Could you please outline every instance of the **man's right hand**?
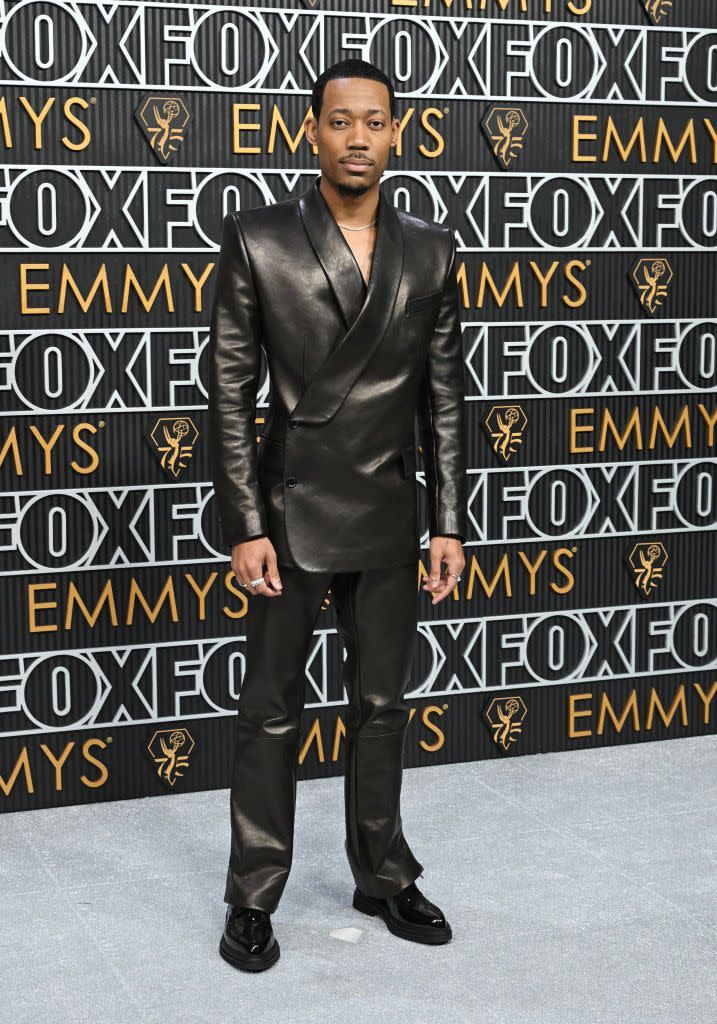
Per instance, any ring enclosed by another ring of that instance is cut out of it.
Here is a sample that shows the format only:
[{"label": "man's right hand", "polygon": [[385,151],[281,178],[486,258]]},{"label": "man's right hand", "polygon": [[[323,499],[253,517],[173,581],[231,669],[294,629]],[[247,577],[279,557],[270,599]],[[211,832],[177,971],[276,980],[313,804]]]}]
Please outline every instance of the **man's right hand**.
[{"label": "man's right hand", "polygon": [[[231,563],[237,579],[251,595],[260,594],[270,597],[280,596],[282,592],[282,585],[278,570],[276,552],[268,536],[233,544],[231,555]],[[264,582],[252,587],[250,581],[262,577]]]}]

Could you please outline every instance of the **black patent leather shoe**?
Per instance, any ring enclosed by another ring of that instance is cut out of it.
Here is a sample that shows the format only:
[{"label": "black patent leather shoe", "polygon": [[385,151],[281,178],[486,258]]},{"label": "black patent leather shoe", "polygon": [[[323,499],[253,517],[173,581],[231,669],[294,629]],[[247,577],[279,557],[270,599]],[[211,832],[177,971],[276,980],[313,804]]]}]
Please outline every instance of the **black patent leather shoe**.
[{"label": "black patent leather shoe", "polygon": [[441,944],[450,941],[452,934],[451,928],[440,909],[423,895],[413,881],[397,894],[386,898],[375,898],[367,896],[357,887],[354,892],[353,907],[364,913],[373,916],[380,915],[392,933],[408,940],[430,944]]},{"label": "black patent leather shoe", "polygon": [[248,971],[262,971],[273,965],[279,959],[280,949],[273,931],[269,913],[255,908],[237,907],[230,904],[227,908],[224,932],[220,940],[219,951],[223,959],[237,968]]}]

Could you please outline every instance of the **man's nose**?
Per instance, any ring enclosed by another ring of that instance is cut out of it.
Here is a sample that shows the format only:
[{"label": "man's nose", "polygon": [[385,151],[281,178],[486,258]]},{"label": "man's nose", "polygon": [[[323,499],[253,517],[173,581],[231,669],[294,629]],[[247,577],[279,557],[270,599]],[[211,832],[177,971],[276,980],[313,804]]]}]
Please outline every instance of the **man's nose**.
[{"label": "man's nose", "polygon": [[350,137],[348,144],[349,150],[358,150],[365,151],[368,147],[366,143],[367,135],[367,129],[359,125],[354,125]]}]

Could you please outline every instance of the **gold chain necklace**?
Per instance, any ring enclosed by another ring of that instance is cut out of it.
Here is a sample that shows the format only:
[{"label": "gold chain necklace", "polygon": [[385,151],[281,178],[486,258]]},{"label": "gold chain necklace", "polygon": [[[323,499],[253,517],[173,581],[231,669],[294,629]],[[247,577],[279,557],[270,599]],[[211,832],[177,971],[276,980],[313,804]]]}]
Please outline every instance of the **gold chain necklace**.
[{"label": "gold chain necklace", "polygon": [[371,227],[377,223],[377,217],[374,221],[367,225],[360,227],[354,227],[346,225],[341,224],[337,222],[338,226],[347,230],[355,231],[359,231],[364,230]]}]

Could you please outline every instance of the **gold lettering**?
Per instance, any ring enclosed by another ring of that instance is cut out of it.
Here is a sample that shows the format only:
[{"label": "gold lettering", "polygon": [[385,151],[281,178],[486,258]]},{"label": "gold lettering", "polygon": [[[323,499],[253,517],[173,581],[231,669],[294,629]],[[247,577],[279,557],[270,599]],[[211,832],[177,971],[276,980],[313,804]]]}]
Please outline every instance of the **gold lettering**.
[{"label": "gold lettering", "polygon": [[579,147],[579,143],[584,140],[589,141],[597,141],[597,134],[593,132],[583,132],[579,130],[582,122],[593,123],[597,122],[597,115],[573,115],[571,137],[572,142],[571,155],[573,162],[597,162],[597,155],[586,155],[580,152]]},{"label": "gold lettering", "polygon": [[445,732],[432,720],[432,714],[441,717],[444,715],[443,709],[435,705],[430,705],[423,708],[421,714],[421,720],[424,725],[436,735],[436,742],[430,743],[423,739],[418,740],[422,749],[432,753],[442,748],[445,744]]},{"label": "gold lettering", "polygon": [[6,97],[2,96],[0,99],[0,122],[2,123],[3,135],[3,142],[6,149],[12,149],[13,147],[12,135],[11,135],[7,109]]},{"label": "gold lettering", "polygon": [[1,466],[4,462],[8,452],[12,452],[14,467],[17,476],[23,476],[22,465],[18,441],[17,440],[16,429],[13,425],[0,451],[0,464]]},{"label": "gold lettering", "polygon": [[717,693],[717,680],[711,684],[709,691],[705,693],[702,687],[699,683],[694,683],[693,685],[703,705],[703,724],[709,724],[710,720],[710,705],[712,701]]},{"label": "gold lettering", "polygon": [[529,573],[530,583],[529,592],[531,596],[536,593],[535,578],[538,569],[547,556],[547,549],[542,549],[535,563],[531,563],[525,552],[521,550],[518,551],[518,555]]},{"label": "gold lettering", "polygon": [[691,118],[685,128],[677,148],[674,147],[669,131],[662,117],[658,121],[653,154],[653,162],[659,162],[663,143],[668,150],[675,164],[678,160],[684,147],[690,142],[690,162],[693,164],[697,163],[696,142],[694,130],[694,123]]},{"label": "gold lettering", "polygon": [[554,261],[550,266],[546,274],[542,274],[538,266],[532,259],[529,263],[530,268],[541,285],[540,292],[540,304],[542,308],[548,305],[547,287],[559,265],[558,261]]},{"label": "gold lettering", "polygon": [[162,605],[166,600],[169,604],[171,615],[171,621],[175,622],[179,620],[172,577],[168,578],[158,598],[154,608],[150,608],[134,576],[131,581],[126,621],[127,626],[133,624],[135,603],[138,601],[144,609],[150,622],[155,622]]},{"label": "gold lettering", "polygon": [[665,422],[662,416],[659,406],[655,406],[653,411],[652,422],[648,446],[650,448],[654,448],[658,427],[667,441],[669,448],[673,447],[678,436],[681,430],[684,429],[685,437],[685,447],[691,448],[692,444],[689,414],[688,406],[685,404],[672,434],[669,433]]},{"label": "gold lettering", "polygon": [[51,453],[60,436],[64,429],[64,424],[59,424],[48,441],[43,437],[39,430],[34,424],[30,424],[30,431],[39,443],[44,452],[44,469],[45,475],[52,475],[52,466]]},{"label": "gold lettering", "polygon": [[570,307],[575,308],[585,303],[587,296],[587,291],[585,286],[579,279],[574,276],[573,271],[578,270],[583,271],[587,269],[585,263],[581,260],[571,260],[566,264],[565,271],[565,276],[569,283],[574,285],[578,292],[577,297],[573,299],[564,293],[561,298],[564,304]]},{"label": "gold lettering", "polygon": [[205,621],[206,617],[206,597],[218,575],[217,571],[213,571],[208,578],[205,586],[201,587],[190,572],[184,574],[190,586],[199,598],[199,611],[198,615],[199,621]]},{"label": "gold lettering", "polygon": [[93,424],[87,423],[80,423],[73,426],[72,436],[73,440],[81,450],[86,451],[90,456],[90,463],[84,466],[80,465],[75,459],[72,459],[70,464],[73,470],[78,473],[84,475],[93,473],[99,465],[99,456],[96,450],[92,447],[83,439],[82,434],[87,433],[94,435],[98,433],[98,429]]},{"label": "gold lettering", "polygon": [[20,310],[23,315],[47,315],[51,312],[50,307],[30,307],[28,303],[28,292],[33,291],[49,291],[49,284],[45,282],[28,282],[27,277],[27,272],[35,270],[49,270],[49,263],[20,263],[19,267],[20,283],[19,281],[20,301]]},{"label": "gold lettering", "polygon": [[25,109],[35,126],[34,148],[37,150],[42,150],[42,125],[55,101],[54,97],[48,98],[39,114],[35,112],[27,97],[21,95],[18,99],[20,103]]},{"label": "gold lettering", "polygon": [[54,767],[55,769],[55,787],[56,791],[62,791],[62,769],[70,753],[75,745],[75,741],[69,741],[65,746],[59,758],[56,758],[48,746],[44,743],[40,743],[40,748]]},{"label": "gold lettering", "polygon": [[10,795],[20,772],[22,770],[25,778],[25,782],[28,793],[34,793],[34,788],[30,766],[27,748],[23,747],[18,757],[14,767],[7,781],[0,774],[0,789],[6,797]]},{"label": "gold lettering", "polygon": [[224,586],[233,596],[239,598],[241,607],[237,610],[231,608],[225,604],[222,608],[223,613],[231,619],[241,619],[247,614],[248,608],[248,598],[243,590],[239,586],[234,570],[230,568],[226,573],[224,579]]},{"label": "gold lettering", "polygon": [[632,432],[635,431],[636,441],[635,446],[639,451],[643,447],[639,409],[633,406],[633,411],[623,434],[621,436],[608,408],[603,410],[601,429],[598,446],[599,451],[605,451],[607,433],[609,429],[618,445],[619,449],[623,450]]},{"label": "gold lettering", "polygon": [[289,151],[294,154],[297,150],[305,132],[305,126],[303,121],[296,136],[292,138],[281,114],[275,104],[272,109],[267,150],[269,154],[275,153],[277,131],[280,131],[287,143]]},{"label": "gold lettering", "polygon": [[592,717],[592,709],[577,708],[578,701],[592,701],[592,693],[587,692],[585,693],[576,693],[568,695],[568,738],[573,739],[587,737],[592,735],[592,730],[578,730],[576,727],[576,719],[584,717]]},{"label": "gold lettering", "polygon": [[552,553],[553,566],[566,577],[567,582],[562,586],[552,580],[549,584],[550,588],[555,592],[561,594],[569,592],[574,586],[575,580],[574,575],[570,569],[562,564],[560,560],[561,556],[571,559],[574,557],[573,551],[565,547],[561,547]]},{"label": "gold lettering", "polygon": [[58,607],[57,602],[41,602],[36,600],[36,592],[47,590],[55,591],[56,587],[56,582],[50,581],[45,583],[29,584],[28,589],[28,608],[29,628],[31,633],[58,631],[58,626],[52,623],[43,625],[38,624],[36,620],[36,612],[41,609],[53,609]]},{"label": "gold lettering", "polygon": [[76,604],[84,619],[92,628],[96,623],[103,606],[107,604],[110,612],[109,619],[113,627],[118,627],[118,619],[111,580],[107,580],[91,613],[78,593],[74,582],[70,581],[68,588],[68,600],[65,615],[64,627],[67,631],[73,627],[73,611]]},{"label": "gold lettering", "polygon": [[322,764],[325,762],[325,754],[324,754],[322,737],[320,729],[319,720],[315,719],[313,724],[310,729],[300,750],[298,760],[299,766],[303,763],[311,746],[316,742],[317,752],[317,761]]},{"label": "gold lettering", "polygon": [[508,556],[506,552],[501,559],[494,576],[490,583],[487,580],[483,573],[482,569],[475,556],[471,554],[471,567],[466,595],[469,601],[472,597],[474,578],[477,575],[485,592],[487,597],[491,597],[501,577],[504,577],[505,587],[505,592],[507,597],[512,597],[512,590],[508,560]]},{"label": "gold lettering", "polygon": [[67,98],[63,106],[63,111],[68,121],[79,129],[82,135],[82,141],[77,143],[71,141],[67,136],[63,136],[61,140],[65,147],[73,151],[79,151],[85,149],[90,145],[91,139],[91,134],[89,129],[86,124],[78,119],[73,112],[72,107],[78,106],[85,110],[91,105],[82,97],[77,96]]},{"label": "gold lettering", "polygon": [[[101,287],[104,300],[104,312],[112,313],[112,305],[109,288],[106,265],[103,263],[98,271],[92,284],[88,295],[85,299],[76,283],[72,274],[66,264],[63,264],[61,272],[58,308],[58,313],[64,313],[68,286],[74,295],[82,312],[87,313],[97,291]],[[126,313],[126,308],[121,311]],[[128,272],[132,273],[128,267]]]},{"label": "gold lettering", "polygon": [[444,115],[442,111],[434,107],[430,107],[423,110],[420,115],[420,123],[422,128],[424,128],[430,137],[436,140],[436,146],[430,150],[422,143],[418,146],[419,151],[423,157],[435,159],[442,154],[445,148],[445,142],[443,137],[428,118],[434,118],[443,119]]},{"label": "gold lettering", "polygon": [[138,294],[146,312],[151,310],[156,296],[163,286],[166,298],[166,307],[168,312],[174,312],[174,305],[169,277],[168,266],[164,264],[151,295],[147,299],[131,266],[126,267],[125,281],[122,298],[121,312],[126,313],[129,305],[128,300],[130,286]]},{"label": "gold lettering", "polygon": [[338,760],[341,742],[345,737],[346,731],[345,723],[339,714],[336,719],[331,755],[332,762],[336,762]]},{"label": "gold lettering", "polygon": [[654,688],[651,687],[645,726],[648,730],[652,728],[653,716],[656,709],[664,725],[669,727],[679,705],[681,711],[680,720],[683,726],[688,725],[688,720],[684,685],[680,685],[676,693],[672,704],[667,715]]},{"label": "gold lettering", "polygon": [[713,150],[712,163],[717,163],[717,131],[709,118],[703,118],[703,122],[713,144]]},{"label": "gold lettering", "polygon": [[81,782],[88,788],[98,788],[105,784],[109,776],[109,773],[106,765],[90,754],[90,748],[97,746],[104,750],[108,744],[98,738],[91,738],[84,742],[82,748],[82,753],[86,760],[100,769],[100,774],[99,778],[93,780],[82,774],[80,777]]},{"label": "gold lettering", "polygon": [[639,141],[641,162],[645,163],[647,159],[646,150],[643,118],[639,118],[632,135],[626,147],[623,145],[611,116],[608,116],[601,160],[608,161],[611,142],[613,139],[619,156],[624,163],[627,159],[636,142]]},{"label": "gold lettering", "polygon": [[515,304],[519,309],[524,306],[519,266],[515,263],[501,292],[499,292],[485,261],[481,268],[477,306],[482,309],[484,302],[485,288],[487,284],[499,307],[503,306],[511,289],[515,290]]},{"label": "gold lettering", "polygon": [[577,423],[577,418],[582,416],[593,415],[595,411],[593,407],[579,407],[569,409],[569,450],[571,454],[590,453],[594,450],[592,446],[584,447],[578,447],[576,443],[576,434],[583,432],[592,432],[594,428],[593,424],[586,425]]},{"label": "gold lettering", "polygon": [[620,733],[628,716],[632,713],[633,725],[633,730],[638,733],[640,730],[636,691],[632,690],[625,705],[622,714],[617,720],[608,696],[603,690],[601,696],[601,700],[598,718],[598,723],[597,734],[602,735],[604,731],[604,724],[606,715],[610,718],[615,728],[616,732]]},{"label": "gold lettering", "polygon": [[194,312],[200,312],[203,310],[202,297],[202,291],[204,285],[215,265],[213,262],[208,264],[199,278],[197,278],[190,266],[184,262],[179,265],[188,278],[192,286],[194,294]]},{"label": "gold lettering", "polygon": [[233,103],[232,108],[233,144],[233,152],[239,154],[256,155],[261,153],[261,147],[248,147],[240,145],[239,138],[241,132],[253,131],[256,132],[262,128],[260,122],[247,123],[239,122],[240,112],[246,110],[260,110],[260,103]]},{"label": "gold lettering", "polygon": [[715,424],[717,421],[717,407],[711,415],[706,408],[701,402],[697,405],[699,411],[706,423],[708,428],[708,447],[714,447],[714,432]]}]

